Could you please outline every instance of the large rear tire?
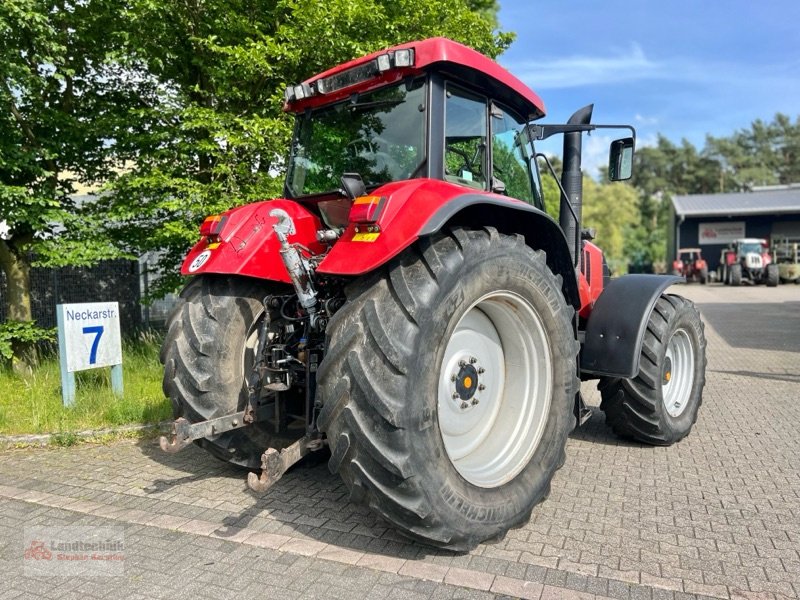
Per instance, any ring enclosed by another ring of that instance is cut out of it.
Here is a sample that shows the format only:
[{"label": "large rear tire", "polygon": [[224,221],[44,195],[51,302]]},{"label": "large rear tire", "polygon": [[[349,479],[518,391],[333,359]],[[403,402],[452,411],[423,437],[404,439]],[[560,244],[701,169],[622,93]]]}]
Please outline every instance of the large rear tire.
[{"label": "large rear tire", "polygon": [[459,229],[421,241],[380,271],[354,283],[347,291],[348,300],[329,323],[326,355],[318,371],[318,397],[323,403],[318,426],[327,433],[331,451],[330,471],[340,473],[354,499],[370,506],[407,536],[435,546],[464,551],[527,521],[534,506],[547,496],[554,472],[563,464],[566,439],[574,424],[572,409],[578,386],[576,367],[577,343],[572,329],[573,308],[565,303],[560,280],[547,267],[544,253],[530,249],[521,237],[502,236],[492,229],[473,231]]},{"label": "large rear tire", "polygon": [[661,295],[650,316],[641,351],[639,375],[633,379],[603,378],[598,385],[602,396],[601,409],[605,412],[607,422],[618,435],[654,445],[668,446],[687,436],[696,420],[702,401],[706,365],[704,328],[698,311],[690,301],[676,295]]},{"label": "large rear tire", "polygon": [[[278,293],[278,284],[234,276],[202,275],[192,279],[181,292],[179,300],[168,321],[168,331],[159,356],[164,366],[163,388],[165,395],[172,400],[174,417],[183,417],[193,423],[230,414],[243,409],[247,400],[246,378],[253,363],[259,323],[264,316],[263,299],[268,293]],[[195,442],[221,460],[250,469],[259,469],[261,454],[269,447],[281,447],[282,443],[269,432],[265,424],[258,423]]]}]

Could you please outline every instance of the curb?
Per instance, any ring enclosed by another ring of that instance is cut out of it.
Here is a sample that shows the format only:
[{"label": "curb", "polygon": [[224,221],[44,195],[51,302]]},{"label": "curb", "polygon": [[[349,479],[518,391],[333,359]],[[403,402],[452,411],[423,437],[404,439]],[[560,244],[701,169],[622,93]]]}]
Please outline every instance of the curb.
[{"label": "curb", "polygon": [[161,433],[167,433],[172,421],[163,421],[155,424],[131,425],[113,428],[107,428],[74,432],[63,432],[39,434],[0,435],[0,447],[6,447],[18,445],[44,447],[52,444],[56,440],[67,437],[74,438],[79,442],[84,442],[109,436],[118,437],[128,434],[156,430]]}]

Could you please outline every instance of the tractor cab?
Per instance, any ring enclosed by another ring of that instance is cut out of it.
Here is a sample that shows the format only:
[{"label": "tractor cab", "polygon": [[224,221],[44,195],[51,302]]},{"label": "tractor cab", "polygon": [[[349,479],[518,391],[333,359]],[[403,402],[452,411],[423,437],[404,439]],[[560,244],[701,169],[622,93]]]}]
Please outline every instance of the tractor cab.
[{"label": "tractor cab", "polygon": [[365,195],[387,184],[424,177],[457,185],[465,192],[503,195],[545,210],[532,133],[527,125],[545,115],[544,105],[538,95],[490,59],[466,47],[443,38],[434,38],[382,51],[334,68],[286,90],[284,109],[297,115],[285,186],[285,197],[316,204],[329,227],[345,227],[352,199],[343,197],[341,178],[346,174],[357,175],[363,182]]}]

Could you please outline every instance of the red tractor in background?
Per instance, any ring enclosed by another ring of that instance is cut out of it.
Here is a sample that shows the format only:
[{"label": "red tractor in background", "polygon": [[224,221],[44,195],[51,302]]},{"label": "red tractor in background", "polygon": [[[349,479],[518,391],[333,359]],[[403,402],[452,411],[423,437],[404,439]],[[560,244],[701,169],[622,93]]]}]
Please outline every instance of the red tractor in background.
[{"label": "red tractor in background", "polygon": [[[409,537],[443,548],[466,550],[526,522],[534,506],[547,496],[554,473],[564,462],[567,434],[591,415],[580,394],[580,380],[599,378],[606,420],[620,436],[666,446],[686,437],[698,415],[705,379],[705,339],[699,313],[689,300],[664,292],[679,276],[632,275],[610,280],[603,255],[582,225],[581,135],[605,126],[590,124],[592,106],[577,111],[564,125],[537,124],[545,114],[542,100],[519,80],[485,56],[452,41],[437,38],[395,46],[336,67],[286,90],[285,109],[297,115],[283,198],[242,206],[204,220],[200,240],[186,257],[181,273],[191,277],[172,316],[162,351],[165,393],[172,399],[176,418],[171,435],[160,440],[163,450],[175,452],[195,442],[222,460],[251,469],[247,482],[253,490],[264,491],[305,454],[329,448],[329,470],[341,475],[354,501],[365,503]],[[556,133],[565,136],[559,221],[544,212],[535,143]],[[615,181],[631,177],[634,137],[611,143],[609,178]]]},{"label": "red tractor in background", "polygon": [[678,250],[678,258],[672,264],[673,275],[682,277],[689,281],[698,281],[702,284],[708,283],[708,267],[706,262],[702,257],[700,248],[682,248]]},{"label": "red tractor in background", "polygon": [[720,280],[727,285],[738,286],[745,282],[756,284],[763,283],[770,287],[776,287],[779,282],[779,269],[769,253],[767,240],[758,238],[742,238],[736,240],[727,248],[721,251],[719,271]]}]

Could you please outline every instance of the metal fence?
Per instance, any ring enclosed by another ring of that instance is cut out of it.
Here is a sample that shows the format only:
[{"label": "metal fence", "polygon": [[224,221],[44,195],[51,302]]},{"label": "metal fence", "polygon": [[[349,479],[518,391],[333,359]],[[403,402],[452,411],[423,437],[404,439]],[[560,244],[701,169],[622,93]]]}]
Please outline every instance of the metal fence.
[{"label": "metal fence", "polygon": [[[118,302],[120,307],[121,326],[124,334],[131,334],[140,329],[151,324],[150,320],[144,318],[144,310],[141,302],[142,294],[139,262],[126,260],[108,260],[91,267],[77,267],[47,268],[35,267],[31,269],[31,301],[33,317],[39,326],[50,328],[56,326],[56,305],[66,303],[95,302]],[[7,295],[7,286],[4,274],[0,273],[0,322],[4,322],[8,316]]]}]

